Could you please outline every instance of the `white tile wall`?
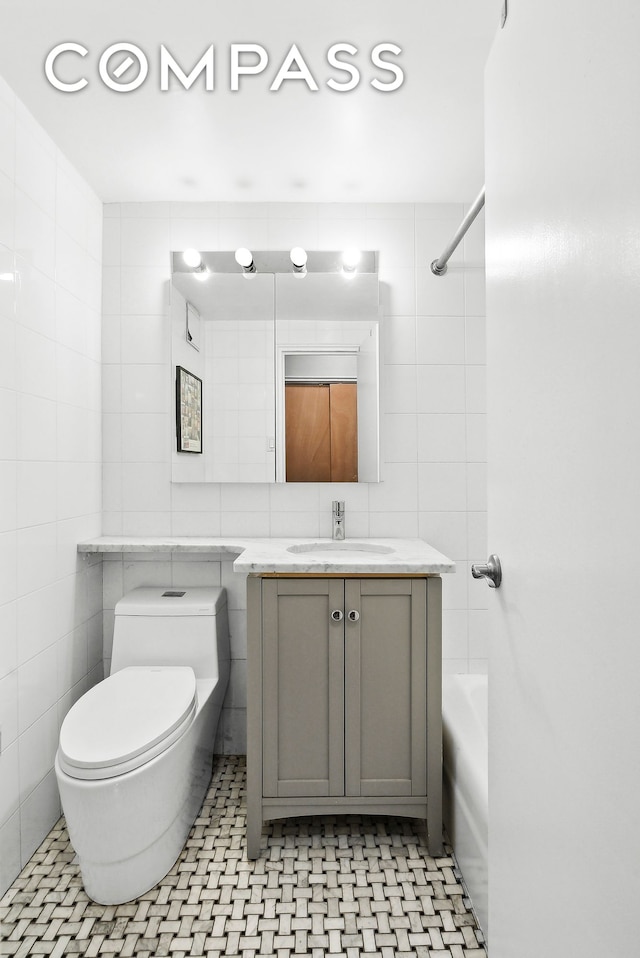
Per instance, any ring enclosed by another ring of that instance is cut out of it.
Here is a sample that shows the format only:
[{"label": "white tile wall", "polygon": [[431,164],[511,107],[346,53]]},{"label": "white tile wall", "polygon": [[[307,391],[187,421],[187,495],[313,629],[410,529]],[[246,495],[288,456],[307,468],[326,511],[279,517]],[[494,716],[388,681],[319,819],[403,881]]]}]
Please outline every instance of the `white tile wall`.
[{"label": "white tile wall", "polygon": [[[347,534],[420,536],[459,562],[457,576],[444,584],[444,668],[448,671],[486,670],[486,589],[471,586],[470,562],[486,560],[486,488],[485,465],[483,221],[479,219],[442,278],[433,277],[429,265],[450,239],[465,213],[465,204],[107,204],[105,207],[103,355],[104,359],[104,534],[330,535],[331,499],[346,499]],[[379,485],[169,483],[173,423],[170,368],[161,364],[170,340],[166,305],[170,250],[186,248],[232,249],[240,245],[279,250],[294,244],[330,249],[351,245],[378,249],[384,321],[382,340],[383,480]],[[234,668],[217,747],[228,752],[243,752],[246,746],[244,695],[246,644],[244,579],[233,575],[230,561],[211,557],[208,563],[131,558],[105,560],[105,656],[109,657],[114,603],[132,584],[224,584],[229,589]]]},{"label": "white tile wall", "polygon": [[7,86],[0,80],[0,729],[0,895],[29,858],[61,811],[53,765],[60,723],[73,701],[102,675],[102,564],[77,558],[77,540],[101,532],[100,313],[102,205]]}]

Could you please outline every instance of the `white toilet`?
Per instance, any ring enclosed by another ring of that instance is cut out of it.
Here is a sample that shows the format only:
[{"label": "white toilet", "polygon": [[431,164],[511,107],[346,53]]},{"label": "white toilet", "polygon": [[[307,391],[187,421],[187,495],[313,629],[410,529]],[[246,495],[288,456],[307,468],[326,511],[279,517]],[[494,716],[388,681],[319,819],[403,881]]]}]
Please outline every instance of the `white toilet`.
[{"label": "white toilet", "polygon": [[55,769],[70,838],[78,857],[87,896],[102,904],[118,904],[140,896],[164,877],[178,858],[211,780],[214,739],[229,676],[230,656],[226,594],[223,588],[142,588],[125,595],[116,605],[111,674],[76,702],[62,722]]}]

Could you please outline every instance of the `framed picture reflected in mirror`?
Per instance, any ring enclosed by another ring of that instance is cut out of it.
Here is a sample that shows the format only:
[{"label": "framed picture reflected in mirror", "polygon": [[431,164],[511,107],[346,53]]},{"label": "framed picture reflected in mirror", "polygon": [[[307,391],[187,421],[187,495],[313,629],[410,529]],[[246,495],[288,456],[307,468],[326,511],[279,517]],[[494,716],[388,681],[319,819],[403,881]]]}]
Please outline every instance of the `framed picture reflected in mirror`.
[{"label": "framed picture reflected in mirror", "polygon": [[177,435],[177,452],[202,454],[202,380],[182,366],[176,366],[176,413]]}]

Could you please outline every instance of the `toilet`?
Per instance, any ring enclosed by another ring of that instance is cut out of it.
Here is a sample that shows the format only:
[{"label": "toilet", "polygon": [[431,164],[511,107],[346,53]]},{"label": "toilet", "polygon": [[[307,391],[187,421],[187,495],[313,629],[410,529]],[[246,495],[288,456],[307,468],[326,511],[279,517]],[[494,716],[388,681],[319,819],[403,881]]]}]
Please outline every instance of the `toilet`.
[{"label": "toilet", "polygon": [[130,592],[116,604],[111,674],[75,702],[62,723],[55,767],[64,815],[88,896],[99,904],[117,904],[129,901],[149,890],[167,874],[179,856],[211,780],[214,740],[229,677],[230,657],[226,591],[222,588],[142,588]]}]

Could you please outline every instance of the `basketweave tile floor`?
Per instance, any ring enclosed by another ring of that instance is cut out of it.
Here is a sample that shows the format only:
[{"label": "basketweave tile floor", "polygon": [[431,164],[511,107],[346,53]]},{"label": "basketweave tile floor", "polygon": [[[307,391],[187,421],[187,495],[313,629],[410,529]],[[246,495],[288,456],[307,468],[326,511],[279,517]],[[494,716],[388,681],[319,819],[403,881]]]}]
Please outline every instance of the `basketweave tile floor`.
[{"label": "basketweave tile floor", "polygon": [[16,956],[138,956],[143,957],[222,956],[293,958],[297,956],[357,958],[361,955],[385,958],[486,958],[482,935],[472,914],[455,860],[448,845],[444,857],[429,858],[417,822],[402,819],[335,816],[279,821],[264,827],[261,858],[248,861],[245,850],[245,757],[216,756],[210,789],[183,851],[169,874],[154,888],[130,904],[100,906],[87,899],[63,819],[59,820],[0,902],[1,953]]}]

